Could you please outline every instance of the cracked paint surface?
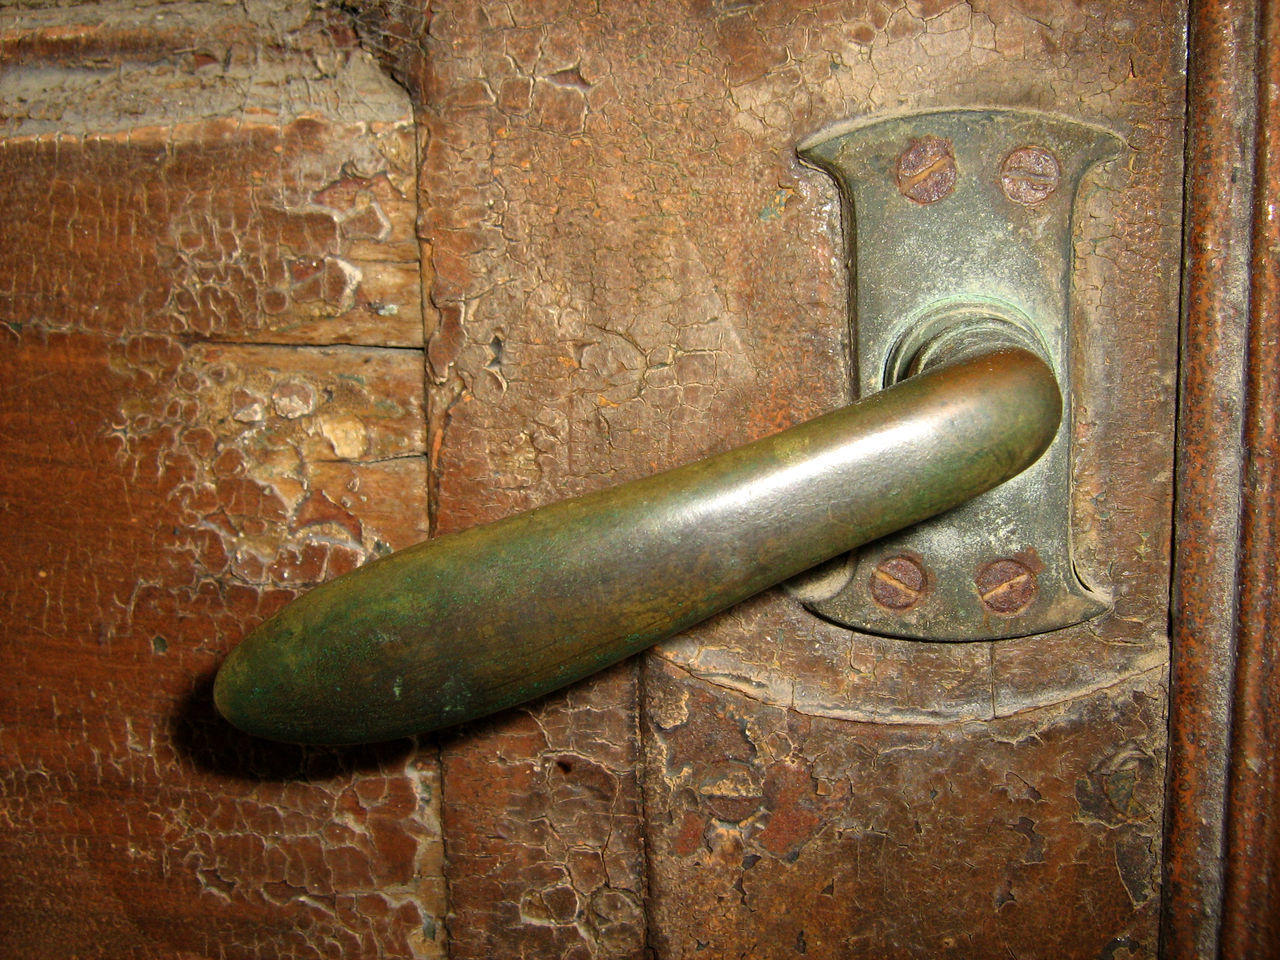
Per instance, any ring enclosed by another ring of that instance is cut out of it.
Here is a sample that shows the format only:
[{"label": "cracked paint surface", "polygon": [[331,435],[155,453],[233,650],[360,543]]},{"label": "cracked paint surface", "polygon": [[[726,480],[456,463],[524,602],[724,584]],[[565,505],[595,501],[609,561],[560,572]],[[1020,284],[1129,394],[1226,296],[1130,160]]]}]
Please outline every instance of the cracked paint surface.
[{"label": "cracked paint surface", "polygon": [[[868,918],[852,941],[822,929],[832,903],[805,893],[812,879],[839,876],[846,849],[820,826],[840,804],[861,803],[852,787],[829,805],[815,801],[804,750],[765,752],[714,731],[716,709],[760,710],[772,725],[814,724],[847,744],[836,765],[850,778],[863,738],[903,737],[922,767],[1010,763],[984,729],[1020,717],[1033,728],[1136,688],[1149,718],[1137,726],[1147,784],[1159,782],[1166,618],[1182,104],[1181,9],[1168,3],[938,2],[560,4],[432,3],[417,67],[391,51],[420,108],[422,236],[428,258],[430,446],[439,530],[455,530],[704,455],[826,410],[848,399],[845,245],[834,187],[795,160],[794,143],[829,123],[864,114],[975,104],[1050,110],[1117,130],[1133,150],[1094,177],[1082,200],[1076,250],[1076,423],[1083,454],[1076,465],[1077,560],[1087,581],[1115,596],[1113,616],[1042,639],[939,647],[866,637],[816,621],[780,590],[749,602],[660,647],[636,696],[645,728],[648,932],[637,922],[627,944],[604,946],[577,910],[556,920],[558,940],[513,905],[562,884],[565,840],[515,818],[528,784],[503,775],[526,764],[545,767],[556,748],[520,740],[518,730],[564,703],[556,697],[446,743],[444,792],[452,918],[456,956],[534,953],[549,941],[587,956],[637,956],[646,943],[661,956],[934,955],[948,942],[923,912],[897,919],[899,896],[867,879],[857,902]],[[1089,922],[1094,897],[1113,906],[1115,950],[1152,954],[1158,799],[1131,841],[1107,831],[1050,844],[1043,823],[1072,823],[1075,781],[1046,800],[1042,815],[1000,808],[1001,844],[1046,860],[1032,879],[1001,877],[987,899],[956,906],[952,949],[999,957],[1017,916],[1029,923]],[[956,803],[957,843],[920,845],[909,821],[891,818],[877,843],[918,854],[899,861],[922,902],[934,903],[970,868],[995,870],[981,842],[988,792],[977,793],[969,823]],[[698,745],[678,772],[653,762],[673,745],[655,716],[674,685],[703,696],[680,730]],[[526,886],[502,908],[484,878],[495,858],[525,865]],[[1087,889],[1074,912],[1054,909],[1049,878],[1078,860],[1074,875]],[[609,743],[629,735],[614,677],[602,693],[589,681],[571,694],[617,712]],[[1081,772],[1119,748],[1106,724],[1075,744]],[[928,806],[918,779],[904,779],[899,796],[866,801]],[[758,818],[750,852],[737,856],[735,825]],[[747,882],[750,857],[777,863],[759,884]],[[789,911],[785,936],[760,925]],[[612,816],[612,801],[596,800],[591,819]],[[496,770],[483,792],[469,781]],[[997,922],[975,919],[1003,903]],[[710,850],[694,869],[683,857]],[[962,738],[942,732],[972,722]]]},{"label": "cracked paint surface", "polygon": [[1156,755],[1163,725],[1161,671],[1126,679],[1116,688],[1025,715],[991,722],[914,725],[856,724],[801,715],[710,687],[673,665],[653,658],[645,668],[650,702],[645,731],[647,837],[656,866],[649,875],[655,950],[660,956],[809,956],[818,957],[1101,956],[1123,945],[1129,956],[1155,956],[1152,921],[1157,898],[1150,864],[1160,843],[1161,765]]},{"label": "cracked paint surface", "polygon": [[[120,4],[68,31],[52,9],[0,38],[13,66],[4,72],[3,213],[30,241],[0,249],[6,463],[0,501],[18,546],[5,552],[5,673],[23,681],[0,696],[0,858],[0,899],[28,956],[57,922],[65,949],[108,956],[440,956],[473,957],[889,956],[1154,955],[1177,271],[1182,11],[1169,3],[895,2],[414,3],[351,3],[362,39],[406,88],[414,109],[356,50],[347,20],[283,1],[221,11],[181,2],[153,21]],[[1051,638],[940,648],[861,636],[818,622],[780,590],[748,602],[637,663],[429,743],[351,752],[292,750],[228,737],[201,692],[222,651],[302,587],[436,529],[445,533],[692,459],[818,414],[848,399],[845,242],[833,185],[793,157],[799,139],[850,115],[977,103],[1050,110],[1114,128],[1133,148],[1085,197],[1077,244],[1077,559],[1087,579],[1115,595],[1113,617]]]},{"label": "cracked paint surface", "polygon": [[578,684],[564,696],[464,728],[460,735],[442,737],[444,790],[443,817],[451,907],[450,956],[519,956],[576,958],[640,956],[646,911],[642,839],[645,825],[639,800],[640,756],[634,721],[636,707],[635,663],[617,665],[589,684]]},{"label": "cracked paint surface", "polygon": [[0,223],[24,242],[0,244],[0,400],[3,620],[0,666],[0,942],[7,954],[35,957],[434,957],[442,954],[445,917],[436,751],[404,741],[365,751],[304,750],[241,737],[214,714],[208,691],[221,656],[251,627],[307,587],[427,535],[424,357],[413,170],[416,142],[407,101],[358,47],[346,22],[286,5],[240,9],[178,4],[148,19],[122,5],[103,11],[33,13],[0,36],[13,58],[0,81],[8,112],[0,147]]}]

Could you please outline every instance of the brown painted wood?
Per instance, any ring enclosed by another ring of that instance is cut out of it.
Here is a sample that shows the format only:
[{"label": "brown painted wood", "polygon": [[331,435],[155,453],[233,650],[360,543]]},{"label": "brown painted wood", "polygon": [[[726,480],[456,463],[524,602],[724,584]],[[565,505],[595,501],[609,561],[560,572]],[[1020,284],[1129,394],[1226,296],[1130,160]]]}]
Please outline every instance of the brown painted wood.
[{"label": "brown painted wood", "polygon": [[1229,769],[1221,956],[1232,960],[1280,954],[1280,773],[1280,608],[1276,601],[1275,578],[1280,558],[1280,523],[1277,475],[1280,464],[1280,334],[1280,221],[1275,202],[1280,193],[1280,3],[1261,3],[1258,21],[1258,107],[1252,214],[1252,246],[1244,424],[1244,462],[1234,695],[1233,699],[1231,760]]},{"label": "brown painted wood", "polygon": [[[3,76],[5,126],[0,151],[0,574],[5,613],[0,634],[0,955],[19,957],[336,957],[439,955],[444,913],[435,753],[403,742],[360,754],[277,748],[236,735],[213,713],[208,684],[224,652],[251,626],[309,585],[426,535],[427,470],[413,164],[415,138],[407,104],[337,22],[302,14],[267,22],[199,5],[167,5],[164,14],[109,6],[6,15],[4,41],[16,54]],[[363,88],[363,119],[336,106]],[[311,107],[284,86],[306,80]]]},{"label": "brown painted wood", "polygon": [[[1223,951],[1224,956],[1250,956],[1238,948],[1241,931],[1258,928],[1259,919],[1245,914],[1253,872],[1267,876],[1262,850],[1241,850],[1239,843],[1250,829],[1244,821],[1228,827],[1226,802],[1234,748],[1238,798],[1248,809],[1234,813],[1238,817],[1266,816],[1243,764],[1264,759],[1253,748],[1231,742],[1232,711],[1256,712],[1271,693],[1264,680],[1267,620],[1257,589],[1266,592],[1265,560],[1270,524],[1257,487],[1276,451],[1266,448],[1266,414],[1254,393],[1249,448],[1244,445],[1247,362],[1253,390],[1268,376],[1264,354],[1246,355],[1246,341],[1262,347],[1274,322],[1264,311],[1250,324],[1250,256],[1255,188],[1266,190],[1266,176],[1254,178],[1260,4],[1227,1],[1193,4],[1190,62],[1186,238],[1186,287],[1183,324],[1175,561],[1173,588],[1169,774],[1166,808],[1165,887],[1161,949],[1169,959],[1218,956],[1228,836],[1234,836],[1232,932],[1238,944]],[[1249,505],[1242,536],[1251,543],[1250,566],[1240,567],[1241,509],[1246,497]],[[1261,717],[1240,716],[1241,732],[1250,732]],[[1253,465],[1248,482],[1242,470],[1247,457]],[[1242,603],[1242,586],[1252,598]],[[1233,686],[1242,698],[1233,704]]]},{"label": "brown painted wood", "polygon": [[[1031,1],[886,3],[402,4],[350,4],[361,39],[406,90],[385,82],[343,15],[286,4],[210,12],[208,4],[53,6],[28,5],[1,27],[0,196],[0,597],[0,913],[0,948],[21,956],[748,956],[1154,956],[1165,705],[1173,710],[1163,948],[1168,957],[1214,956],[1245,957],[1271,950],[1276,811],[1271,766],[1273,509],[1273,226],[1265,214],[1275,148],[1261,135],[1256,163],[1239,121],[1254,109],[1252,43],[1274,36],[1274,3],[1204,2],[1194,8],[1188,288],[1176,551],[1171,547],[1172,427],[1183,111],[1181,6],[1152,0],[1068,7]],[[780,591],[744,605],[660,651],[535,705],[419,744],[345,753],[276,749],[231,735],[210,712],[203,685],[225,649],[299,588],[428,532],[454,530],[713,452],[848,399],[845,251],[833,187],[793,158],[798,139],[848,115],[980,102],[1051,110],[1115,128],[1132,148],[1086,191],[1077,246],[1077,555],[1084,576],[1115,598],[1110,618],[1045,638],[943,649],[858,636],[816,621]],[[1172,701],[1163,688],[1174,557]]]},{"label": "brown painted wood", "polygon": [[1147,817],[1160,803],[1159,759],[1142,744],[1161,723],[1162,702],[1142,676],[1050,711],[1034,711],[985,723],[853,725],[836,719],[810,716],[719,691],[660,659],[647,665],[646,766],[650,781],[645,803],[652,860],[653,946],[659,956],[924,956],[1152,956],[1156,890]]},{"label": "brown painted wood", "polygon": [[[1082,445],[1077,508],[1079,561],[1091,581],[1115,593],[1116,613],[1100,623],[1041,639],[943,649],[858,636],[817,621],[780,593],[751,602],[660,650],[633,694],[624,675],[574,692],[595,705],[584,733],[563,732],[559,698],[447,740],[443,792],[455,957],[561,952],[571,955],[767,955],[1002,955],[1049,943],[1062,951],[1155,953],[1164,699],[1181,167],[1181,10],[1170,3],[1052,13],[1013,3],[980,10],[947,3],[845,10],[801,4],[572,6],[551,15],[529,3],[486,14],[472,4],[434,3],[426,46],[431,82],[421,94],[423,231],[433,258],[429,291],[439,325],[429,342],[439,529],[457,529],[708,453],[839,403],[848,396],[843,245],[834,189],[794,159],[796,141],[847,115],[974,102],[1052,109],[1121,130],[1134,152],[1094,181],[1081,227],[1077,364]],[[568,859],[613,812],[638,873],[608,885],[628,903],[648,884],[645,914],[629,911],[625,937],[604,944],[596,878],[581,880]],[[1054,774],[1022,785],[1005,761],[1004,722],[1017,715],[1029,731],[1072,727],[1071,746],[1043,762]],[[639,802],[611,766],[638,718],[644,733],[644,846],[630,826]],[[875,770],[897,789],[862,801],[872,743],[885,737],[920,762],[920,774],[894,779],[893,750]],[[971,763],[986,773],[956,785],[956,815],[945,814],[924,771]],[[551,829],[538,797],[553,783],[583,819]],[[860,838],[884,851],[873,856],[905,886],[878,884],[868,862],[853,855]],[[572,737],[582,780],[555,765]],[[808,738],[787,731],[802,722],[823,730]],[[868,918],[853,927],[840,902]],[[874,813],[893,803],[911,818]],[[1105,704],[1125,720],[1097,720]]]}]

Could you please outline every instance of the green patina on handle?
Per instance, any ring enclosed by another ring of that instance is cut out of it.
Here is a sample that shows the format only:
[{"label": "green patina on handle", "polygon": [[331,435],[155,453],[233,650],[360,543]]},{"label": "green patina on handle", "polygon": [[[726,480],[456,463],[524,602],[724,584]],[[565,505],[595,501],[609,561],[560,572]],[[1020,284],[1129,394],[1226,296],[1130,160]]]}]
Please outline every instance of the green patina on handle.
[{"label": "green patina on handle", "polygon": [[923,373],[854,404],[748,445],[667,472],[423,543],[369,564],[304,595],[252,632],[230,655],[218,674],[213,696],[226,719],[250,734],[288,742],[334,744],[374,742],[437,729],[527,701],[608,666],[787,578],[855,547],[958,505],[1022,471],[1044,452],[1059,428],[1062,402],[1053,375],[1041,359],[1020,348],[1000,348]]}]

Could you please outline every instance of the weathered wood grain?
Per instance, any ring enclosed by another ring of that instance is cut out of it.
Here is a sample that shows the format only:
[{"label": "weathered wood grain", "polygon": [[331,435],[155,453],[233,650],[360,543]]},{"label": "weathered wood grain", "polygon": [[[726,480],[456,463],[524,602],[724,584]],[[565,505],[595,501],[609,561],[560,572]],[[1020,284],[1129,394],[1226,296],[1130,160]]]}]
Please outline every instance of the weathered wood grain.
[{"label": "weathered wood grain", "polygon": [[428,492],[414,162],[416,139],[407,101],[358,48],[344,21],[281,8],[257,21],[238,9],[181,3],[156,11],[81,8],[24,15],[0,37],[12,54],[0,79],[6,117],[0,147],[0,564],[4,613],[0,640],[0,953],[26,957],[309,957],[440,956],[444,910],[436,753],[407,742],[350,753],[272,747],[235,734],[212,710],[208,685],[226,649],[300,590],[427,534]]},{"label": "weathered wood grain", "polygon": [[[0,632],[0,910],[17,918],[0,943],[25,956],[434,956],[444,951],[445,880],[454,957],[867,956],[1152,955],[1163,739],[1182,107],[1182,7],[1159,0],[1061,6],[1030,0],[818,3],[373,3],[351,5],[363,39],[408,93],[386,82],[342,14],[285,2],[237,7],[176,3],[158,20],[128,4],[31,10],[1,32],[0,319],[4,620]],[[1099,173],[1083,203],[1077,245],[1077,560],[1088,582],[1115,597],[1113,616],[1052,637],[941,649],[862,636],[819,622],[779,591],[743,605],[661,651],[542,702],[442,737],[443,802],[432,743],[353,754],[279,749],[232,736],[211,714],[203,684],[225,648],[299,588],[438,529],[455,530],[711,453],[848,400],[845,241],[833,185],[795,160],[794,143],[825,124],[854,115],[976,103],[1050,110],[1111,127],[1130,143],[1129,157]]]},{"label": "weathered wood grain", "polygon": [[[727,703],[782,710],[768,722],[831,724],[833,742],[909,734],[897,725],[978,724],[964,737],[916,732],[922,763],[1008,766],[996,732],[1001,717],[1077,715],[1101,725],[1073,746],[1075,770],[1104,770],[1135,737],[1146,789],[1161,779],[1176,331],[1182,98],[1182,8],[1170,2],[1061,6],[1018,2],[944,3],[802,3],[490,4],[432,3],[421,91],[423,234],[431,255],[429,297],[439,314],[428,347],[440,530],[457,529],[694,458],[839,404],[849,396],[844,243],[833,185],[796,161],[793,145],[822,126],[855,115],[975,103],[1048,110],[1109,127],[1127,139],[1131,153],[1094,176],[1082,202],[1076,249],[1076,558],[1087,582],[1115,598],[1114,615],[1050,637],[943,649],[858,635],[817,621],[780,593],[747,603],[657,652],[674,670],[649,668],[639,699],[651,759],[667,748],[652,713],[684,683],[706,683],[707,710],[690,712],[688,733],[713,765],[721,748],[713,713]],[[815,825],[802,865],[787,865],[788,845],[753,847],[752,856],[778,859],[755,885],[744,862],[716,847],[717,831],[762,831],[782,794],[732,799],[737,781],[686,783],[651,763],[644,768],[649,932],[636,925],[627,945],[600,946],[586,897],[552,920],[494,907],[495,887],[480,881],[496,857],[528,865],[525,898],[563,884],[565,835],[549,840],[539,820],[518,819],[528,782],[495,775],[487,791],[474,788],[489,756],[519,766],[521,733],[559,703],[555,700],[461,737],[446,748],[445,800],[453,922],[460,958],[557,945],[583,954],[633,956],[647,943],[662,956],[850,955],[935,955],[944,922],[923,909],[899,925],[900,897],[869,881],[856,903],[882,922],[855,944],[813,930],[844,916],[806,890],[810,878],[844,876],[845,846]],[[1018,941],[1016,916],[1054,921],[1065,945],[1073,929],[1137,956],[1154,952],[1159,791],[1121,839],[1109,828],[1045,847],[1045,868],[1014,881],[1036,914],[995,898],[964,900],[973,939],[955,947],[992,957]],[[1001,853],[972,846],[918,848],[910,820],[884,829],[883,843],[918,852],[898,863],[920,903],[939,903],[968,870],[1000,877]],[[1139,689],[1148,717],[1130,729],[1108,725],[1085,707]],[[740,817],[685,837],[696,849],[677,855],[668,831],[708,813],[716,793]],[[919,782],[906,784],[902,800],[940,832],[950,823]],[[962,786],[974,825],[1009,812],[972,780]],[[1043,801],[1046,820],[1068,825],[1084,803],[1067,786]],[[782,777],[810,761],[779,746],[757,772]],[[1073,871],[1080,898],[1054,910],[1053,871]],[[627,733],[613,686],[606,704],[616,718],[608,743]],[[853,753],[830,776],[860,783]],[[809,940],[764,935],[770,917]],[[1105,935],[1096,924],[1092,897],[1110,903]],[[597,801],[594,817],[609,817],[613,796]]]}]

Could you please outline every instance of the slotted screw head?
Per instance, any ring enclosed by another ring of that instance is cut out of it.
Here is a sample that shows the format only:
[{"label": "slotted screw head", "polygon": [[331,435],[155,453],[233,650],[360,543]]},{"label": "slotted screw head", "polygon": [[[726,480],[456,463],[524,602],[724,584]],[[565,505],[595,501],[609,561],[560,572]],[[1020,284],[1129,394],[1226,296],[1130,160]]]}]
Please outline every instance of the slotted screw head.
[{"label": "slotted screw head", "polygon": [[912,142],[897,160],[896,177],[898,188],[904,196],[922,205],[936,202],[945,198],[954,190],[958,175],[952,142],[932,135],[928,135]]},{"label": "slotted screw head", "polygon": [[1006,157],[1001,170],[1001,186],[1008,199],[1025,206],[1033,206],[1046,200],[1057,188],[1060,177],[1060,169],[1056,157],[1044,147],[1033,145],[1017,148]]},{"label": "slotted screw head", "polygon": [[1026,565],[1016,560],[1006,558],[995,561],[981,568],[975,578],[975,582],[981,603],[990,611],[1005,616],[1017,614],[1026,608],[1034,598],[1038,589],[1035,573]]},{"label": "slotted screw head", "polygon": [[870,592],[874,601],[881,606],[894,611],[904,611],[916,605],[923,597],[927,589],[928,578],[921,563],[914,558],[900,555],[884,559],[875,568],[870,581]]}]

